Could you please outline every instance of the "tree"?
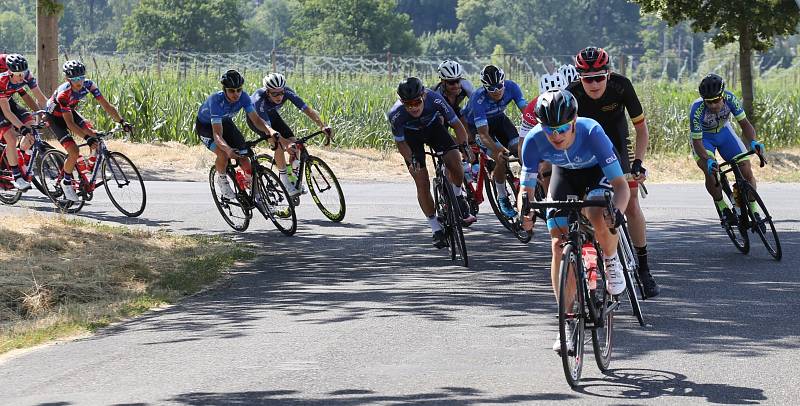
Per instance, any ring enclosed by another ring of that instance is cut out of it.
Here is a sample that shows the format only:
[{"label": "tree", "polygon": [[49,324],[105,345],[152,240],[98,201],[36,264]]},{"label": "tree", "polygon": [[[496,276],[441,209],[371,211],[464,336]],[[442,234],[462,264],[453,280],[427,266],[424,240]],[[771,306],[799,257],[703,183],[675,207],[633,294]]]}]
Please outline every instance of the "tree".
[{"label": "tree", "polygon": [[395,12],[396,2],[391,0],[300,0],[301,7],[292,22],[290,33],[289,44],[303,51],[328,54],[334,53],[343,54],[386,53],[419,54],[419,44],[412,31],[408,15]]},{"label": "tree", "polygon": [[397,11],[409,15],[414,33],[418,35],[440,31],[452,31],[456,29],[458,25],[458,20],[456,17],[456,10],[457,0],[398,0]]},{"label": "tree", "polygon": [[36,9],[37,41],[37,64],[39,84],[44,94],[49,94],[54,91],[59,82],[58,37],[58,22],[60,17],[63,13],[64,8],[63,4],[56,0],[37,0]]},{"label": "tree", "polygon": [[0,54],[4,50],[8,52],[24,52],[33,50],[35,47],[35,34],[36,30],[35,25],[30,19],[11,11],[0,12]]},{"label": "tree", "polygon": [[473,46],[468,42],[468,38],[464,32],[445,30],[443,31],[438,31],[432,34],[424,34],[420,40],[420,43],[423,55],[447,57],[468,56],[473,53]]},{"label": "tree", "polygon": [[292,16],[298,6],[296,2],[289,0],[265,0],[255,9],[255,13],[246,22],[250,36],[250,42],[248,49],[261,51],[273,49],[273,45],[277,48],[284,41],[291,23]]},{"label": "tree", "polygon": [[743,100],[747,114],[754,120],[753,98],[752,51],[766,51],[772,47],[774,37],[796,34],[800,20],[797,4],[791,0],[707,0],[703,2],[679,0],[633,0],[642,5],[642,12],[655,13],[673,26],[685,20],[691,20],[691,28],[697,32],[716,31],[711,40],[717,47],[730,43],[739,41],[740,74]]},{"label": "tree", "polygon": [[229,52],[238,50],[248,40],[240,7],[240,0],[196,0],[192,1],[176,0],[142,0],[126,20],[119,41],[119,48],[127,50],[147,50],[162,49],[209,52]]}]

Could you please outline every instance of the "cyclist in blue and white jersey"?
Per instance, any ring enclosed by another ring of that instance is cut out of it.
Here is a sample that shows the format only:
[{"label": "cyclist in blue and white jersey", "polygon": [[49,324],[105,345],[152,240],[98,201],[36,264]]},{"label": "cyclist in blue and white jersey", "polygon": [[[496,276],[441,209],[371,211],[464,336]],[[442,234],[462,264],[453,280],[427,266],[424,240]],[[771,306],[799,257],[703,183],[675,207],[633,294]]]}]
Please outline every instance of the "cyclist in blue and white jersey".
[{"label": "cyclist in blue and white jersey", "polygon": [[249,119],[253,121],[258,129],[276,139],[280,135],[258,116],[249,96],[242,88],[245,80],[237,70],[228,70],[220,78],[223,90],[212,94],[200,107],[195,124],[195,131],[204,145],[216,155],[215,166],[217,174],[216,186],[222,196],[230,200],[235,200],[235,194],[231,188],[226,172],[229,159],[237,159],[246,176],[251,176],[252,171],[248,159],[240,159],[240,155],[246,152],[245,138],[235,124],[232,119],[240,110],[244,109]]},{"label": "cyclist in blue and white jersey", "polygon": [[483,145],[489,150],[491,157],[496,163],[493,176],[498,194],[498,201],[501,210],[507,217],[514,217],[517,213],[510,203],[505,186],[506,180],[506,157],[511,154],[516,156],[518,152],[516,146],[519,140],[517,128],[505,114],[506,106],[513,101],[522,113],[527,104],[520,87],[511,80],[506,80],[503,70],[493,65],[486,65],[481,72],[481,82],[483,86],[474,92],[467,106],[465,114],[469,128],[473,134],[477,132]]},{"label": "cyclist in blue and white jersey", "polygon": [[[690,127],[692,152],[698,166],[705,173],[705,187],[714,200],[720,214],[727,223],[733,225],[737,223],[737,219],[723,198],[721,188],[716,183],[713,173],[718,170],[714,152],[718,149],[724,161],[748,151],[743,142],[735,133],[730,123],[731,114],[742,128],[742,134],[749,144],[751,150],[758,148],[763,152],[765,146],[756,140],[755,129],[749,121],[739,100],[732,92],[725,90],[724,78],[712,73],[703,78],[699,86],[700,98],[694,101],[690,109]],[[755,189],[756,183],[749,160],[743,159],[739,164],[742,174]],[[750,202],[751,210],[759,216],[757,203]]]},{"label": "cyclist in blue and white jersey", "polygon": [[[614,216],[608,216],[605,208],[592,207],[586,209],[587,216],[594,228],[595,237],[602,248],[607,276],[607,289],[613,295],[621,294],[626,288],[622,267],[617,253],[618,237],[609,230],[620,224],[630,196],[630,190],[612,143],[598,122],[592,119],[577,116],[577,101],[570,91],[553,89],[539,96],[535,111],[539,122],[524,138],[522,149],[522,160],[521,189],[518,201],[522,205],[522,191],[527,191],[528,199],[533,199],[540,160],[552,163],[552,174],[548,196],[550,200],[566,200],[569,195],[590,199],[602,199],[606,190],[613,190]],[[548,218],[547,224],[551,239],[552,258],[551,263],[551,280],[554,292],[558,298],[559,271],[563,241],[561,236],[567,233],[567,217]],[[532,229],[535,218],[531,213],[523,218],[523,227],[528,230]],[[552,349],[557,351],[561,348],[557,339]]]},{"label": "cyclist in blue and white jersey", "polygon": [[[446,238],[436,215],[433,199],[431,195],[430,180],[426,166],[425,145],[430,145],[436,152],[447,151],[443,157],[448,177],[459,202],[464,224],[468,225],[474,222],[475,218],[470,212],[462,191],[463,173],[461,158],[467,156],[467,132],[453,110],[441,95],[425,88],[421,80],[415,77],[409,77],[400,82],[397,89],[399,99],[388,112],[387,117],[399,152],[402,156],[416,185],[418,202],[430,225],[433,235],[433,245],[440,249],[447,245]],[[445,122],[455,130],[458,147],[461,151],[462,157],[452,148],[456,145],[445,127]]]},{"label": "cyclist in blue and white jersey", "polygon": [[440,80],[432,89],[444,97],[445,99],[466,127],[466,122],[463,116],[461,104],[466,98],[470,98],[474,92],[474,87],[468,79],[464,78],[464,74],[462,66],[458,62],[451,60],[445,60],[439,65],[437,69]]},{"label": "cyclist in blue and white jersey", "polygon": [[[319,113],[309,105],[290,87],[286,85],[285,77],[279,73],[270,73],[263,78],[262,83],[263,87],[255,91],[251,98],[257,113],[265,122],[281,134],[280,149],[276,148],[274,156],[280,179],[292,197],[304,192],[295,188],[293,184],[289,181],[286,166],[287,161],[285,153],[289,147],[295,140],[294,134],[279,114],[279,110],[288,100],[299,110],[305,114],[322,130],[331,138],[333,134],[332,129],[321,120]],[[263,134],[255,125],[253,121],[248,116],[247,123],[251,130],[259,134]]]}]

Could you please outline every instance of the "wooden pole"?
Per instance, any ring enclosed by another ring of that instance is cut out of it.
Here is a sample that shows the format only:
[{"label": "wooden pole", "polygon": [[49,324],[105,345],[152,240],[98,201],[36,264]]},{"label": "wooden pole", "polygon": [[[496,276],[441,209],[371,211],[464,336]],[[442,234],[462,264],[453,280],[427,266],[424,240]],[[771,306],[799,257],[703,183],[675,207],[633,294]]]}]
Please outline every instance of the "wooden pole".
[{"label": "wooden pole", "polygon": [[37,0],[37,15],[36,19],[37,33],[37,73],[39,84],[46,95],[51,94],[59,84],[58,34],[58,22],[63,6],[57,0]]}]

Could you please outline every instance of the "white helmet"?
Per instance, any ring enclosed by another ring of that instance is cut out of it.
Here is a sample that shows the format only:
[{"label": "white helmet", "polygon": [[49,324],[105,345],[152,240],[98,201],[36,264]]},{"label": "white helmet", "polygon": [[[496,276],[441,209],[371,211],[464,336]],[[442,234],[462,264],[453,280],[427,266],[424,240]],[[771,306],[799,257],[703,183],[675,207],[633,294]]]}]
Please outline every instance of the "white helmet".
[{"label": "white helmet", "polygon": [[459,79],[463,78],[463,70],[461,66],[458,62],[450,60],[446,60],[439,64],[437,69],[439,74],[439,78],[443,80],[452,80]]},{"label": "white helmet", "polygon": [[284,88],[286,84],[285,78],[282,74],[278,73],[271,73],[264,77],[262,81],[262,85],[267,89],[271,89]]},{"label": "white helmet", "polygon": [[563,65],[559,68],[558,73],[562,75],[566,82],[567,85],[578,79],[579,75],[575,67],[570,64],[566,64],[568,65]]},{"label": "white helmet", "polygon": [[552,89],[561,90],[565,88],[568,84],[560,73],[557,72],[552,74],[545,74],[541,76],[539,84],[539,90],[540,94],[544,93]]}]

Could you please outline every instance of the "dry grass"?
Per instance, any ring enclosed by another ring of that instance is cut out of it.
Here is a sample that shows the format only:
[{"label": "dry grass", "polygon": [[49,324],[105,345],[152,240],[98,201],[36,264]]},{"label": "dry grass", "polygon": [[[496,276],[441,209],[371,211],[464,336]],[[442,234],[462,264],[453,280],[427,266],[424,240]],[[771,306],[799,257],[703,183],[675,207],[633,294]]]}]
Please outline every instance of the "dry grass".
[{"label": "dry grass", "polygon": [[94,224],[79,220],[30,214],[23,216],[3,216],[0,222],[0,301],[0,354],[14,348],[35,344],[56,334],[86,331],[163,303],[169,303],[187,294],[195,292],[218,278],[224,270],[237,260],[252,257],[251,253],[236,248],[233,243],[207,237],[174,235],[166,232],[151,232]]}]

